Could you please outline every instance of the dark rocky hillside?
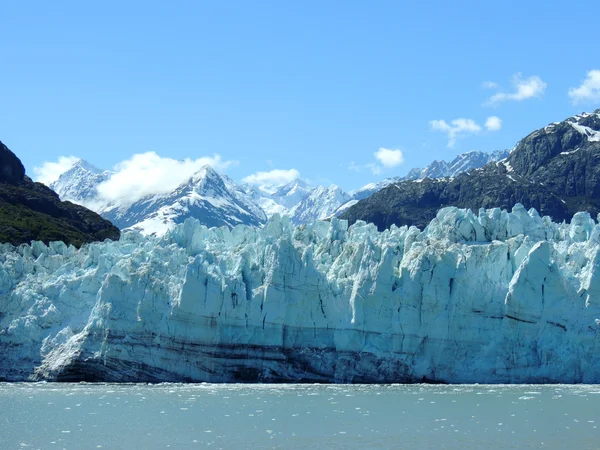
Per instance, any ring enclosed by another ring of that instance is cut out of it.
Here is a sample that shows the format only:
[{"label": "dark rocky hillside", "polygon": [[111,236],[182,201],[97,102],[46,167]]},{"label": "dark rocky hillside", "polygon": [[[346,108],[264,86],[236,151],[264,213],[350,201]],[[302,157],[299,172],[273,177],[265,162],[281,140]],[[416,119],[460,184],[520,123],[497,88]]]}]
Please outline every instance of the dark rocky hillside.
[{"label": "dark rocky hillside", "polygon": [[41,183],[34,182],[25,175],[25,169],[18,157],[0,141],[0,242],[17,245],[39,239],[47,243],[51,241],[60,241],[80,247],[84,243],[107,239],[119,239],[120,231],[108,221],[102,218],[97,214],[81,206],[68,202],[62,202],[56,193]]},{"label": "dark rocky hillside", "polygon": [[588,211],[594,216],[600,212],[600,109],[591,114],[582,114],[533,132],[521,141],[504,161],[491,163],[480,169],[471,170],[454,178],[432,179],[400,182],[387,187],[348,209],[341,217],[352,222],[359,220],[375,223],[380,230],[393,225],[415,225],[423,229],[433,218],[441,207],[454,206],[473,209],[498,207],[508,209],[521,202],[527,209],[534,207],[543,215],[549,215],[556,221],[569,220],[578,211]]}]

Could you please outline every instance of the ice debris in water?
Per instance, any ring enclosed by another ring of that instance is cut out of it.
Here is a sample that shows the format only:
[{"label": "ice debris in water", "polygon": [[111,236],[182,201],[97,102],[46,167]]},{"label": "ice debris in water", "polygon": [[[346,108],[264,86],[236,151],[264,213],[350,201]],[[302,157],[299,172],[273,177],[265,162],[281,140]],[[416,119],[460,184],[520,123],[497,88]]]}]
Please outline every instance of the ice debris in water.
[{"label": "ice debris in water", "polygon": [[119,242],[92,243],[78,250],[61,242],[0,247],[0,379],[73,379],[120,381],[283,381],[390,382],[432,380],[455,382],[600,382],[599,312],[600,292],[600,226],[586,213],[577,213],[570,224],[558,224],[518,204],[511,211],[444,208],[423,232],[414,227],[395,227],[379,233],[374,225],[359,221],[350,227],[342,219],[295,226],[285,217],[273,216],[262,229],[239,226],[208,229],[190,218],[160,238],[145,237],[135,232],[125,232]]}]

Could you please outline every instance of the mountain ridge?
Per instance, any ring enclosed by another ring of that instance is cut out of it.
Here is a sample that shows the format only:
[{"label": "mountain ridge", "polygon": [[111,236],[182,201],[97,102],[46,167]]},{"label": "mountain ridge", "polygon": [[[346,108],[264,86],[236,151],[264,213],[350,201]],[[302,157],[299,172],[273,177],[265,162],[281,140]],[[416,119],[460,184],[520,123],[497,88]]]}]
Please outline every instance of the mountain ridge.
[{"label": "mountain ridge", "polygon": [[489,163],[481,168],[469,170],[453,178],[444,178],[433,184],[429,183],[420,184],[414,181],[403,181],[389,185],[372,196],[357,203],[346,210],[339,216],[352,222],[359,220],[375,223],[380,230],[393,225],[415,225],[423,229],[435,216],[436,211],[443,207],[452,206],[474,209],[496,207],[509,209],[519,202],[527,208],[536,208],[541,214],[551,216],[555,221],[569,220],[577,211],[586,211],[595,216],[600,210],[600,109],[592,113],[583,113],[549,125],[533,132],[521,140],[504,160]]},{"label": "mountain ridge", "polygon": [[183,191],[190,180],[183,183],[170,193],[154,194],[127,205],[121,205],[118,200],[107,203],[95,201],[98,186],[107,181],[113,173],[109,171],[103,171],[80,159],[51,185],[62,198],[88,206],[113,222],[122,229],[135,228],[146,234],[161,234],[192,215],[208,226],[226,226],[230,228],[238,224],[261,226],[267,218],[275,214],[290,216],[293,223],[298,224],[326,219],[333,214],[338,215],[358,201],[390,184],[409,177],[415,179],[435,175],[454,175],[462,170],[481,166],[485,161],[496,160],[506,155],[509,151],[497,151],[490,154],[472,151],[457,156],[451,161],[434,161],[424,168],[411,170],[407,176],[389,178],[376,183],[371,183],[358,190],[347,193],[336,185],[322,186],[313,186],[298,177],[282,185],[265,185],[239,184],[225,175],[211,172],[211,176],[216,184],[223,182],[224,186],[217,189],[227,201],[238,206],[226,213],[217,211],[222,205],[218,205],[214,198],[206,203],[204,208],[189,212],[189,201],[181,203],[178,198],[185,195]]},{"label": "mountain ridge", "polygon": [[42,183],[34,182],[26,175],[25,168],[18,157],[4,144],[0,141],[0,241],[16,245],[38,240],[47,243],[54,241],[62,241],[66,244],[78,247],[86,243],[107,239],[118,240],[121,232],[109,222],[96,213],[82,206],[66,201],[61,201],[56,193]]}]

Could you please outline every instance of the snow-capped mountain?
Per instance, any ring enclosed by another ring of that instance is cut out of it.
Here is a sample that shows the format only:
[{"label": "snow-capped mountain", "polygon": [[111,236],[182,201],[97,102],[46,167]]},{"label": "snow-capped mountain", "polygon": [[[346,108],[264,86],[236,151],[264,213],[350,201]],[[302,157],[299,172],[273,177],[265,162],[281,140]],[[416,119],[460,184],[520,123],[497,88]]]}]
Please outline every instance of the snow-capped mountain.
[{"label": "snow-capped mountain", "polygon": [[314,191],[315,187],[311,186],[307,183],[299,179],[296,179],[280,187],[272,194],[272,198],[279,204],[289,209],[293,208],[297,205]]},{"label": "snow-capped mountain", "polygon": [[78,161],[56,181],[49,186],[56,191],[62,199],[78,203],[93,209],[122,229],[135,228],[146,234],[162,234],[187,218],[194,217],[207,226],[225,226],[232,227],[238,224],[261,226],[267,218],[276,214],[289,216],[294,223],[299,224],[327,218],[334,214],[339,215],[359,201],[392,184],[407,179],[420,179],[428,177],[452,177],[465,170],[480,167],[489,161],[493,161],[506,157],[509,151],[502,151],[489,154],[481,152],[471,152],[460,155],[450,162],[435,161],[423,169],[412,169],[406,177],[394,177],[370,184],[350,194],[345,192],[336,185],[315,187],[298,178],[281,185],[264,185],[238,184],[233,180],[206,167],[169,193],[151,195],[132,203],[98,201],[97,187],[111,177],[112,172],[100,170],[82,159]]},{"label": "snow-capped mountain", "polygon": [[[600,118],[600,108],[592,113],[582,113],[554,123],[533,132],[521,140],[507,156],[499,161],[492,161],[482,167],[470,170],[451,177],[419,180],[406,180],[387,187],[345,210],[341,217],[350,221],[360,220],[374,223],[380,230],[392,226],[413,225],[424,227],[435,217],[441,206],[455,206],[476,211],[480,208],[512,208],[517,202],[528,208],[533,208],[557,221],[570,221],[579,211],[586,211],[594,216],[600,213]],[[464,162],[456,161],[456,167],[465,167]]]},{"label": "snow-capped mountain", "polygon": [[295,179],[283,185],[263,185],[257,186],[250,184],[245,184],[241,186],[242,190],[261,206],[267,216],[270,217],[275,214],[284,215],[291,215],[290,210],[313,191],[314,187],[299,179]]},{"label": "snow-capped mountain", "polygon": [[136,229],[145,234],[161,235],[190,216],[199,219],[203,225],[210,227],[226,226],[230,228],[240,224],[255,226],[261,226],[267,218],[264,211],[235,184],[231,179],[223,177],[207,165],[195,174],[171,193],[151,195],[129,205],[110,205],[101,211],[102,216],[113,222],[116,226],[122,229]]},{"label": "snow-capped mountain", "polygon": [[241,188],[245,194],[249,196],[265,213],[268,218],[275,214],[284,215],[289,215],[289,209],[278,203],[272,198],[270,193],[263,191],[258,187],[249,184],[245,184],[241,186]]},{"label": "snow-capped mountain", "polygon": [[263,208],[267,217],[271,217],[276,214],[289,216],[293,223],[299,224],[327,218],[343,204],[350,200],[351,196],[336,185],[314,187],[299,178],[280,186],[256,186],[245,184],[241,189]]},{"label": "snow-capped mountain", "polygon": [[437,178],[454,177],[461,173],[465,172],[471,169],[482,167],[490,162],[498,161],[509,156],[509,150],[497,150],[491,153],[487,153],[479,151],[473,151],[461,154],[449,162],[436,160],[423,169],[414,169],[404,178],[408,180],[412,180],[430,178]]},{"label": "snow-capped mountain", "polygon": [[311,222],[319,219],[323,219],[328,217],[338,209],[342,205],[351,199],[350,195],[335,185],[331,185],[328,187],[320,186],[312,190],[309,195],[303,199],[290,210],[290,215],[292,222],[298,224]]},{"label": "snow-capped mountain", "polygon": [[344,203],[333,212],[334,215],[339,216],[360,201],[369,197],[375,193],[393,184],[408,180],[421,180],[427,178],[435,179],[439,178],[454,177],[471,169],[480,168],[490,162],[501,160],[509,156],[510,150],[497,150],[491,153],[487,153],[479,151],[472,151],[465,153],[459,155],[449,162],[435,160],[430,164],[424,168],[415,168],[410,170],[406,176],[400,177],[391,177],[375,183],[370,183],[355,191],[352,191],[350,200]]},{"label": "snow-capped mountain", "polygon": [[161,235],[190,216],[196,218],[207,227],[224,226],[232,227],[241,224],[260,226],[266,219],[265,212],[242,188],[229,178],[216,172],[209,166],[205,166],[173,191],[165,194],[154,194],[132,203],[117,201],[106,202],[98,198],[97,186],[109,179],[112,173],[108,171],[102,171],[84,160],[79,160],[50,186],[63,200],[67,200],[90,207],[121,229],[134,228],[145,234]]},{"label": "snow-capped mountain", "polygon": [[[435,160],[430,164],[424,168],[417,168],[411,169],[407,175],[403,177],[394,177],[388,178],[376,183],[370,183],[355,191],[351,192],[352,200],[358,201],[368,197],[374,193],[392,184],[407,180],[416,180],[428,178],[437,178],[454,177],[471,169],[480,168],[490,162],[501,160],[509,156],[510,150],[497,150],[491,153],[487,153],[479,151],[472,151],[458,155],[454,159],[449,162]],[[345,210],[349,205],[344,205]]]},{"label": "snow-capped mountain", "polygon": [[[120,232],[113,224],[103,219],[96,213],[82,206],[60,200],[52,189],[39,183],[34,183],[26,173],[25,167],[16,154],[0,141],[0,243],[10,243],[14,245],[29,243],[33,240],[46,242],[61,241],[62,246],[71,245],[78,247],[86,243],[107,239],[119,240]],[[0,306],[0,322],[4,311]],[[4,276],[0,268],[0,279]],[[0,334],[4,331],[0,325]],[[0,361],[2,351],[0,347]]]},{"label": "snow-capped mountain", "polygon": [[109,179],[111,175],[111,171],[103,171],[84,160],[78,159],[70,169],[65,172],[55,181],[48,186],[56,192],[63,201],[72,201],[73,203],[84,204],[88,201],[94,199],[97,194],[97,188],[99,184]]}]

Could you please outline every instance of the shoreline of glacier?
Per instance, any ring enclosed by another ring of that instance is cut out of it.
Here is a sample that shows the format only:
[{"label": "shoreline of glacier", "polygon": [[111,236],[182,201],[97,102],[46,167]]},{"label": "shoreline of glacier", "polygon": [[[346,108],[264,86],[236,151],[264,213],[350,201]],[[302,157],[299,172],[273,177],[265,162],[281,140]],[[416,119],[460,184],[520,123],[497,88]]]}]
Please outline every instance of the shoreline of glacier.
[{"label": "shoreline of glacier", "polygon": [[517,204],[511,212],[481,209],[477,215],[468,210],[444,207],[425,230],[404,227],[378,232],[374,226],[358,222],[349,228],[344,220],[297,226],[276,215],[260,230],[244,226],[208,229],[191,218],[161,238],[146,238],[137,233],[124,233],[120,241],[89,244],[78,250],[61,243],[0,247],[0,381],[34,380],[144,382],[320,382],[357,383],[442,382],[453,383],[600,383],[600,342],[597,335],[600,321],[600,226],[586,213],[577,213],[570,224],[557,224]]}]

